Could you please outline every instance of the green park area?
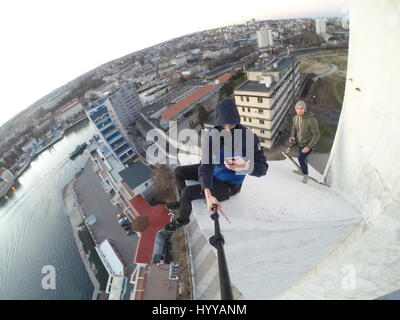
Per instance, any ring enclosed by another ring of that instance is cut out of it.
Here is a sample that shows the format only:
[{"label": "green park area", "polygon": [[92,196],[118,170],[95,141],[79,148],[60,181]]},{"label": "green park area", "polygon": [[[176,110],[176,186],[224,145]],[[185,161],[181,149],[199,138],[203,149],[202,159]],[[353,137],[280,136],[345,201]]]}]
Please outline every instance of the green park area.
[{"label": "green park area", "polygon": [[338,50],[336,51],[325,51],[310,55],[301,57],[300,69],[302,73],[311,73],[319,77],[312,90],[308,95],[308,104],[311,110],[315,112],[319,122],[321,138],[316,151],[322,153],[330,151],[334,138],[336,132],[337,126],[325,121],[327,111],[334,112],[337,110],[341,110],[344,96],[346,79],[348,50]]}]

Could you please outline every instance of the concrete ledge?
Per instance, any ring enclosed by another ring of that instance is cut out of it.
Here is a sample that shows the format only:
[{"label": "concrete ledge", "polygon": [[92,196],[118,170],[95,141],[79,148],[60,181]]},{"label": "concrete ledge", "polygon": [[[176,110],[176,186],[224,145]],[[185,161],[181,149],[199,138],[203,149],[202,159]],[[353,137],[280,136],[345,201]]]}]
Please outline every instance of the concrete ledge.
[{"label": "concrete ledge", "polygon": [[[245,299],[273,299],[293,285],[328,256],[355,228],[363,218],[356,206],[346,201],[340,193],[334,190],[310,181],[307,185],[301,183],[301,177],[291,172],[293,165],[287,160],[269,162],[270,167],[266,176],[259,178],[251,176],[246,177],[241,192],[222,203],[222,209],[231,221],[229,224],[221,214],[220,219],[221,231],[225,238],[225,251],[232,283],[238,290],[240,296]],[[202,299],[201,292],[214,281],[218,271],[213,266],[210,251],[216,258],[216,251],[207,241],[214,233],[214,227],[204,200],[195,200],[193,204],[192,221],[187,228],[190,238],[198,240],[189,242],[193,253],[196,286],[201,295],[196,297]],[[187,157],[183,161],[195,163],[193,158]],[[310,167],[310,174],[319,175],[314,169]],[[199,239],[199,230],[205,239]]]}]

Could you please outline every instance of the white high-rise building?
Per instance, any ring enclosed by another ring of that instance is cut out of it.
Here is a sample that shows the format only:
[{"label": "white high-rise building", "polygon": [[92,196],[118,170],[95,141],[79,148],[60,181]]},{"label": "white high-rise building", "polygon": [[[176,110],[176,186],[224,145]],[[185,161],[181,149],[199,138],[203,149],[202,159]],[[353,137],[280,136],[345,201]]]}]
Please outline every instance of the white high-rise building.
[{"label": "white high-rise building", "polygon": [[227,40],[228,42],[228,40],[232,40],[232,34],[230,33],[224,33],[224,37],[226,41]]},{"label": "white high-rise building", "polygon": [[263,28],[257,31],[257,40],[258,48],[263,48],[271,46],[273,46],[273,41],[272,30]]},{"label": "white high-rise building", "polygon": [[316,28],[316,32],[317,34],[321,34],[326,33],[326,20],[324,19],[316,19],[315,22]]},{"label": "white high-rise building", "polygon": [[343,29],[349,29],[349,22],[348,18],[343,18],[341,21],[341,25]]}]

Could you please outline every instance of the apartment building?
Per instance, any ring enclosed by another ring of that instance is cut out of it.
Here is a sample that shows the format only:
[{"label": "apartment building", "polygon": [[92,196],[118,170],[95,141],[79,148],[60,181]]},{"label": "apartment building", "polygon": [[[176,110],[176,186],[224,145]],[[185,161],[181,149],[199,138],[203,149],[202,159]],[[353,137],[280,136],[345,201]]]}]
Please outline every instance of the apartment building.
[{"label": "apartment building", "polygon": [[256,32],[257,42],[258,47],[259,49],[269,47],[274,45],[273,41],[273,37],[272,32],[270,29],[262,28]]},{"label": "apartment building", "polygon": [[241,118],[241,123],[251,129],[259,136],[261,145],[266,148],[272,147],[284,121],[294,103],[294,99],[299,92],[300,84],[300,61],[296,61],[289,57],[277,57],[264,60],[258,61],[254,67],[246,71],[248,80],[234,90],[235,101]]},{"label": "apartment building", "polygon": [[111,94],[105,102],[111,118],[116,125],[120,128],[126,138],[129,130],[129,124],[135,121],[139,118],[139,114],[143,107],[137,94],[135,87],[124,84],[116,91]]},{"label": "apartment building", "polygon": [[96,128],[102,142],[107,145],[107,149],[113,152],[117,159],[126,167],[138,156],[131,146],[129,141],[117,123],[112,120],[105,101],[101,99],[84,108],[90,121]]}]

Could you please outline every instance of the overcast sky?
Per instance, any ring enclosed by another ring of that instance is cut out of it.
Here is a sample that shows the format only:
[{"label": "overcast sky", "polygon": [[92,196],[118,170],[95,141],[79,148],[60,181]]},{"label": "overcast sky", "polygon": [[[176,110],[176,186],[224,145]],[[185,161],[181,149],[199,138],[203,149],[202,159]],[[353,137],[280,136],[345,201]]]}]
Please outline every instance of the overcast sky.
[{"label": "overcast sky", "polygon": [[244,22],[253,19],[269,19],[345,15],[348,10],[348,0],[245,0],[207,0],[189,1],[171,0],[167,1],[99,0],[50,0],[11,0],[0,2],[0,29],[1,35],[0,66],[1,110],[0,125],[45,95],[82,74],[102,64],[130,53],[173,38],[198,31]]}]

